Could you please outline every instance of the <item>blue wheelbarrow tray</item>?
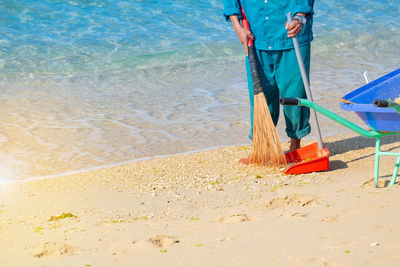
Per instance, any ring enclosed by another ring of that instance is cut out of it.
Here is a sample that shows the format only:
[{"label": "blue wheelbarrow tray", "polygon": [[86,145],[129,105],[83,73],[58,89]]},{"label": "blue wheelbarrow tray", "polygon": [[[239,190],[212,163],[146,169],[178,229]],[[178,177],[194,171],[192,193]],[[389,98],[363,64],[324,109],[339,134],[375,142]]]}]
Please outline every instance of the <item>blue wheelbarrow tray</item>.
[{"label": "blue wheelbarrow tray", "polygon": [[396,98],[400,97],[400,69],[397,70],[390,73],[349,93],[343,97],[340,104],[342,109],[355,112],[370,128],[376,131],[385,131],[400,132],[400,114],[393,109],[388,108],[388,109],[376,107],[373,105],[374,99],[382,99],[386,100],[390,99],[394,100]]}]

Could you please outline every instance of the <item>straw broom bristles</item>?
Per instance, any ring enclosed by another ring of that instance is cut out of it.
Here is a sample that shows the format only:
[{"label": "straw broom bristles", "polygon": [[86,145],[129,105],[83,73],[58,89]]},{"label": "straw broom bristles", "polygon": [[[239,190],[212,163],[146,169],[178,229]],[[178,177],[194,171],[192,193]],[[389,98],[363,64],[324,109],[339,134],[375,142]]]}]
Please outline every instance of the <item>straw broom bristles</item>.
[{"label": "straw broom bristles", "polygon": [[281,147],[278,135],[271,116],[268,108],[264,93],[260,92],[254,96],[253,139],[252,152],[250,158],[249,163],[253,164],[260,165],[275,167],[284,166],[287,164],[286,159]]},{"label": "straw broom bristles", "polygon": [[[256,50],[252,39],[248,39],[248,57],[250,68],[253,85],[254,99],[253,134],[253,143],[252,152],[249,159],[249,163],[274,167],[282,166],[286,165],[286,158],[281,148],[277,132],[274,124],[272,120],[262,86],[260,76],[258,71]],[[242,19],[243,27],[250,30],[249,24],[242,8]]]},{"label": "straw broom bristles", "polygon": [[253,134],[253,146],[251,155],[249,159],[249,163],[274,167],[282,166],[286,165],[286,159],[281,147],[276,129],[271,116],[263,90],[259,72],[258,71],[256,50],[253,44],[248,47],[248,57],[253,85],[254,99]]}]

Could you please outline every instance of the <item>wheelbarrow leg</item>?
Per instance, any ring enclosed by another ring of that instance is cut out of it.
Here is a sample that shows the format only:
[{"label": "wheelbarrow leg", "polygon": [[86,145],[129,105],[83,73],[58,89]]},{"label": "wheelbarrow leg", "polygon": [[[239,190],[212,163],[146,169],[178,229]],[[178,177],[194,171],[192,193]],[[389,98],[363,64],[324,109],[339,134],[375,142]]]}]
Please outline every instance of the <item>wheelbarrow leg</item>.
[{"label": "wheelbarrow leg", "polygon": [[390,186],[394,185],[394,184],[396,180],[400,164],[400,156],[398,156],[397,159],[394,170],[393,175],[391,181],[389,185]]},{"label": "wheelbarrow leg", "polygon": [[376,144],[375,161],[374,179],[374,180],[376,187],[379,187],[378,178],[379,180],[379,170],[380,152],[380,137],[377,137],[376,140]]}]

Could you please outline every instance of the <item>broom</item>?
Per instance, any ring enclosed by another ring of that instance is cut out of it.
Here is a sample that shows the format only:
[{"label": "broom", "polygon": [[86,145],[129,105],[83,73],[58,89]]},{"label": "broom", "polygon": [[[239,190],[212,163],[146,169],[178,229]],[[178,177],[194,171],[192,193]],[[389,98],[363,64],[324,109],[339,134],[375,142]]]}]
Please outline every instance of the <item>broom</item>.
[{"label": "broom", "polygon": [[[282,166],[286,166],[286,159],[281,147],[277,132],[272,119],[263,90],[260,79],[259,72],[258,74],[256,52],[252,39],[249,38],[248,43],[248,58],[250,66],[253,85],[254,99],[253,135],[252,151],[249,160],[250,164],[262,165],[274,167]],[[246,29],[250,29],[249,24],[246,18],[243,9],[242,12],[242,24]]]}]

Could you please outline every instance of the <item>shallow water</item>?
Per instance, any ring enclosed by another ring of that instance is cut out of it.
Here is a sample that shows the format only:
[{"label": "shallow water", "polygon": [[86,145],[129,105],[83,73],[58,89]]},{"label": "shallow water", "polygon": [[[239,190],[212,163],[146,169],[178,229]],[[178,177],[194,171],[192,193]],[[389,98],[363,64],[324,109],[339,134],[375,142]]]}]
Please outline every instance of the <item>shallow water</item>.
[{"label": "shallow water", "polygon": [[[27,0],[23,1],[1,1],[0,31],[5,34],[0,35],[0,177],[4,179],[24,179],[30,177],[50,175],[128,161],[143,157],[178,153],[221,145],[248,144],[249,116],[243,52],[231,27],[222,17],[222,5],[220,1],[170,1],[161,3],[150,1],[64,1],[48,0],[40,1]],[[362,73],[368,70],[372,80],[399,67],[400,52],[397,45],[400,41],[396,20],[400,7],[396,1],[323,1],[316,2],[314,24],[315,40],[312,46],[312,65],[311,84],[315,99],[338,111],[337,98],[364,84]],[[333,126],[326,120],[321,123],[327,135],[346,130]],[[282,121],[278,128],[281,138],[285,139]]]}]

